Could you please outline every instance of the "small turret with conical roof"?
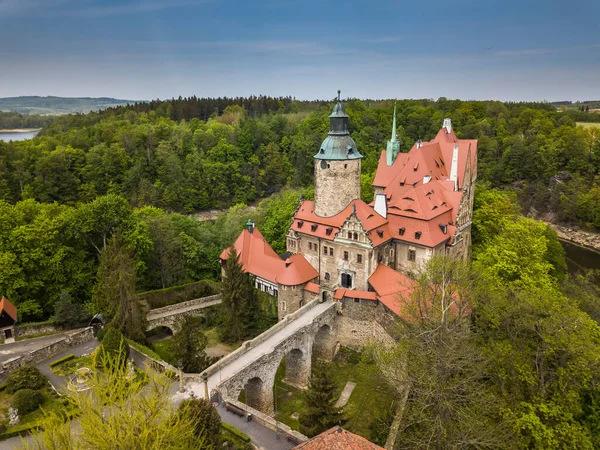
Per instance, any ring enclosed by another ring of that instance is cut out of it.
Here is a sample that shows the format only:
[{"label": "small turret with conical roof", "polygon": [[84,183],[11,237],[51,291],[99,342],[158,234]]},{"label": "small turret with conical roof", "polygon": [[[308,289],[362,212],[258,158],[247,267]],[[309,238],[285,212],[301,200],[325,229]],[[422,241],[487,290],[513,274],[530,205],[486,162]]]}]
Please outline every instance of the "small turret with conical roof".
[{"label": "small turret with conical roof", "polygon": [[397,138],[396,133],[396,104],[394,104],[393,122],[391,138],[387,143],[386,154],[386,162],[388,166],[391,166],[394,162],[400,150],[400,143]]},{"label": "small turret with conical roof", "polygon": [[339,213],[353,200],[360,198],[360,170],[362,157],[348,131],[348,117],[340,98],[341,91],[338,91],[337,101],[330,116],[330,129],[327,137],[321,145],[318,153],[314,156],[315,162],[315,196],[314,209],[316,214],[321,217],[330,217]]}]

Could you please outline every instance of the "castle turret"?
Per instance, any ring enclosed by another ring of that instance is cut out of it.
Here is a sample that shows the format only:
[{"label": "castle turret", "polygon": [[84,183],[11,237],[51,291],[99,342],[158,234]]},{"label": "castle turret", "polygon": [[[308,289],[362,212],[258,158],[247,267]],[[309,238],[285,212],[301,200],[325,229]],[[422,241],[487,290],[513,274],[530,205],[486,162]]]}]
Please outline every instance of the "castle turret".
[{"label": "castle turret", "polygon": [[396,133],[396,104],[394,105],[393,122],[391,138],[387,143],[386,154],[386,162],[388,166],[391,166],[395,160],[400,150],[400,143],[397,138]]},{"label": "castle turret", "polygon": [[340,99],[340,91],[338,91],[338,99],[330,117],[330,129],[327,137],[323,142],[318,153],[314,156],[315,162],[315,194],[314,208],[315,214],[321,217],[330,217],[339,213],[353,200],[360,198],[360,180],[361,160],[362,156],[358,151],[355,143],[348,133],[348,118]]}]

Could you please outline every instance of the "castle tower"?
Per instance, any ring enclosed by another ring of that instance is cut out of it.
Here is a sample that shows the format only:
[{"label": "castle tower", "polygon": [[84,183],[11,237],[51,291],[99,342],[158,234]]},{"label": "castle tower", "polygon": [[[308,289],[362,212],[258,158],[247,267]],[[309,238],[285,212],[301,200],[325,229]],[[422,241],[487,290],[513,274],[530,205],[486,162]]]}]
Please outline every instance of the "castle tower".
[{"label": "castle tower", "polygon": [[315,168],[314,210],[316,215],[322,217],[330,217],[339,213],[353,200],[360,198],[360,180],[361,160],[362,156],[358,151],[355,143],[348,133],[348,117],[340,100],[340,91],[338,91],[338,99],[330,117],[330,129],[327,137],[323,142],[318,153],[314,156]]},{"label": "castle tower", "polygon": [[386,162],[387,166],[391,166],[395,160],[400,150],[400,143],[397,138],[396,133],[396,103],[394,106],[393,120],[393,124],[391,138],[387,143],[386,154]]}]

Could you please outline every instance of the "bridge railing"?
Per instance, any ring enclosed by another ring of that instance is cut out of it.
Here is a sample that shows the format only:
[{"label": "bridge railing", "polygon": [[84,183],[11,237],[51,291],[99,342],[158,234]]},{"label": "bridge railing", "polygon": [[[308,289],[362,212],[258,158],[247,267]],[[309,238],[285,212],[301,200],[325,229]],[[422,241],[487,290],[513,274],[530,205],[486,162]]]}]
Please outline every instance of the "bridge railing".
[{"label": "bridge railing", "polygon": [[249,350],[256,347],[287,326],[288,324],[319,304],[319,300],[313,300],[294,312],[288,315],[282,320],[255,338],[251,340],[244,342],[241,347],[228,355],[222,358],[204,371],[209,377],[213,375],[226,366],[234,362]]},{"label": "bridge railing", "polygon": [[148,313],[149,317],[161,315],[166,313],[173,312],[190,307],[196,306],[200,307],[204,305],[221,299],[222,294],[216,294],[211,296],[195,299],[180,303],[159,308],[151,309]]}]

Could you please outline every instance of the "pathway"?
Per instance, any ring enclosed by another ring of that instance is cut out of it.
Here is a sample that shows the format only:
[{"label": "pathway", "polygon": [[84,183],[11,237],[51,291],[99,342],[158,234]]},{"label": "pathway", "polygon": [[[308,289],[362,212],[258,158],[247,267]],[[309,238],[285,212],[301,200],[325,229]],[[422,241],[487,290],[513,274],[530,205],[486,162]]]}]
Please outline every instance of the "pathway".
[{"label": "pathway", "polygon": [[57,334],[35,338],[27,339],[21,341],[17,341],[13,343],[4,344],[0,345],[0,364],[5,362],[10,359],[20,356],[29,352],[34,351],[58,341],[67,336],[66,332]]},{"label": "pathway", "polygon": [[356,385],[354,382],[348,381],[345,386],[339,398],[336,402],[334,406],[337,408],[340,408],[346,405]]}]

